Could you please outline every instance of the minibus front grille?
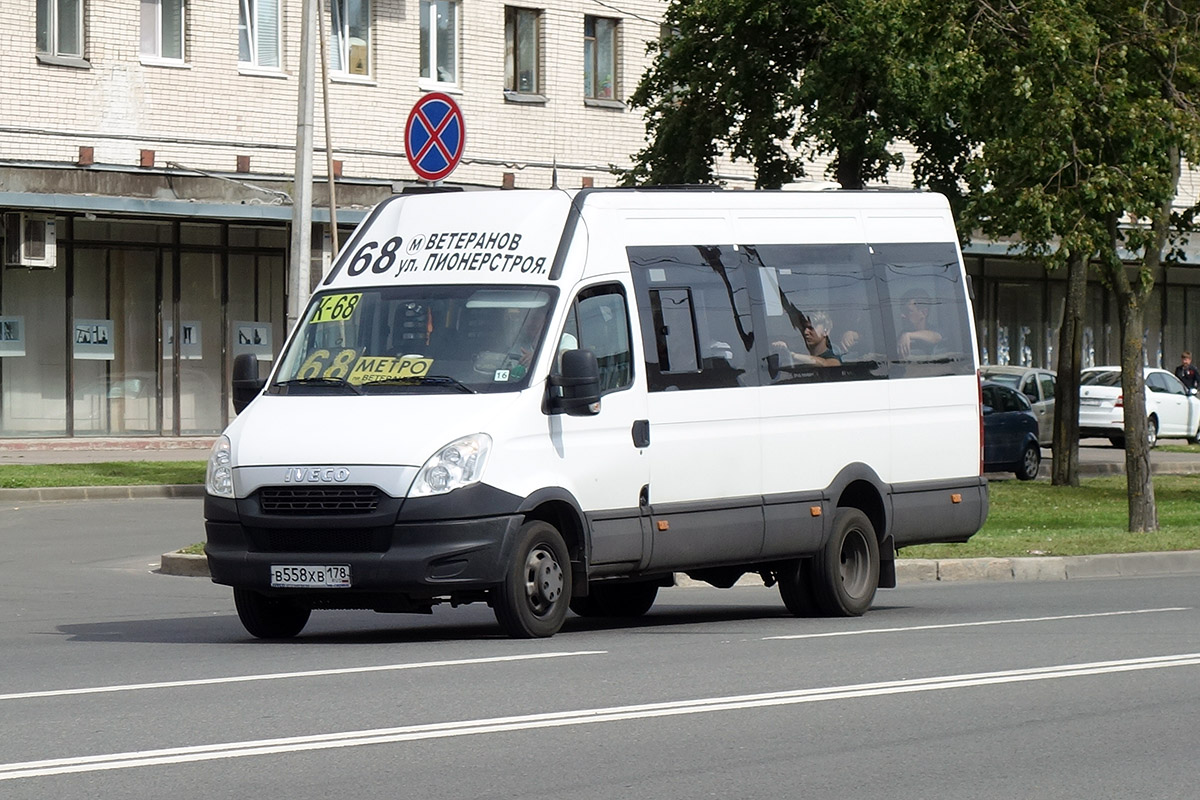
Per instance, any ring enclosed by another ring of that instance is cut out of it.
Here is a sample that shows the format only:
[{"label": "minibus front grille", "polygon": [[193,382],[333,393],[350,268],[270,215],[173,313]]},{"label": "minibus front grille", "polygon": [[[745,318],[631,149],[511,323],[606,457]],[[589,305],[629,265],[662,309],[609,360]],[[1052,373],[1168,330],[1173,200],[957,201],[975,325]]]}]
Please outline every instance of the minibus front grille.
[{"label": "minibus front grille", "polygon": [[359,528],[345,529],[327,528],[319,529],[297,528],[253,528],[247,530],[252,551],[270,553],[308,554],[331,553],[379,553],[387,551],[390,538],[390,528]]},{"label": "minibus front grille", "polygon": [[380,492],[377,488],[366,486],[342,486],[334,487],[315,486],[291,487],[265,487],[258,492],[262,514],[284,516],[342,515],[369,514],[377,510],[380,500]]}]

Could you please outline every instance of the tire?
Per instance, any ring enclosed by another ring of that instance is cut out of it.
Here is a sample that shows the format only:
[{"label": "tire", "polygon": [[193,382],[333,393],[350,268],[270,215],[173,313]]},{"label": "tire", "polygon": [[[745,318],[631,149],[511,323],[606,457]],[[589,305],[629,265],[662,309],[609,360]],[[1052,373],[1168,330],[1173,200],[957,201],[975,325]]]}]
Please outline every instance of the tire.
[{"label": "tire", "polygon": [[829,616],[860,616],[870,608],[878,585],[880,562],[877,538],[871,522],[862,511],[852,508],[839,508],[836,512],[830,539],[812,563],[812,592],[818,606],[823,613]]},{"label": "tire", "polygon": [[303,630],[311,614],[311,610],[283,599],[264,595],[247,589],[235,588],[234,593],[235,606],[240,620],[247,631],[255,637],[265,639],[285,639],[295,637]]},{"label": "tire", "polygon": [[569,606],[572,611],[582,617],[620,617],[629,618],[640,617],[649,611],[655,601],[659,588],[657,584],[649,582],[637,582],[609,585],[602,584],[590,587],[588,596],[571,599]]},{"label": "tire", "polygon": [[1156,417],[1152,416],[1147,419],[1147,440],[1148,448],[1154,448],[1158,442],[1158,423]]},{"label": "tire", "polygon": [[1016,471],[1016,477],[1020,480],[1032,480],[1037,477],[1040,466],[1041,459],[1040,448],[1037,444],[1029,443],[1026,447],[1021,460]]},{"label": "tire", "polygon": [[1123,436],[1113,436],[1109,438],[1110,444],[1114,447],[1120,449],[1124,449],[1125,444]]},{"label": "tire", "polygon": [[820,610],[812,592],[812,559],[797,559],[789,562],[778,572],[777,576],[780,595],[788,611],[797,617],[814,617],[819,615]]},{"label": "tire", "polygon": [[515,638],[543,638],[552,636],[559,631],[566,616],[571,595],[571,573],[569,556],[561,534],[550,524],[540,521],[525,522],[518,532],[503,584],[492,591],[492,604],[497,621],[508,635]]}]

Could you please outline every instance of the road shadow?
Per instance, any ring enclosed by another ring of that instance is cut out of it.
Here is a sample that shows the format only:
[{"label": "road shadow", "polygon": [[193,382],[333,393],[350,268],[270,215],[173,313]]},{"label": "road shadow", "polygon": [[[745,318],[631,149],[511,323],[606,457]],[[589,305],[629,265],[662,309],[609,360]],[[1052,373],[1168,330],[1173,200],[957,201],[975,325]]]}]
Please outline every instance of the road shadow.
[{"label": "road shadow", "polygon": [[[433,615],[401,615],[377,614],[367,611],[315,611],[305,631],[293,639],[272,641],[299,645],[394,644],[463,641],[509,640],[485,605],[477,608],[440,609]],[[673,633],[681,635],[712,635],[721,624],[794,619],[798,633],[809,627],[814,633],[826,629],[839,618],[796,618],[780,604],[697,605],[662,602],[642,617],[630,619],[568,617],[558,637],[579,633],[619,631],[650,635]],[[55,630],[72,642],[86,643],[229,644],[262,642],[247,634],[235,614],[134,620],[58,625]],[[892,607],[881,604],[868,613],[867,618],[886,612]]]}]

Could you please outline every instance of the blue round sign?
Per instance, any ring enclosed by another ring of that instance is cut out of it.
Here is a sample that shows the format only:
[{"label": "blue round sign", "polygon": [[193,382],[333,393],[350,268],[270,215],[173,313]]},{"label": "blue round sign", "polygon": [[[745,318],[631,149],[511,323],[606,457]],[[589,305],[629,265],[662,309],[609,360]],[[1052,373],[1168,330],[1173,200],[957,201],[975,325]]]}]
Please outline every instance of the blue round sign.
[{"label": "blue round sign", "polygon": [[465,143],[465,127],[461,110],[451,97],[443,93],[437,92],[425,95],[412,107],[405,128],[405,148],[407,159],[419,178],[428,181],[438,181],[449,175],[458,164],[462,156]]}]

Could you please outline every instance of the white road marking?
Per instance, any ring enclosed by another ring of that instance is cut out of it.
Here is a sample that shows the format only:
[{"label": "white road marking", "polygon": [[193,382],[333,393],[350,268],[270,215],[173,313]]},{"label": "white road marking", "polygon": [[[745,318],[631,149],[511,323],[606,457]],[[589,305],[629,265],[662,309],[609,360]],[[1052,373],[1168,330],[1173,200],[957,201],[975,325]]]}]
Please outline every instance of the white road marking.
[{"label": "white road marking", "polygon": [[732,696],[452,722],[247,741],[0,764],[0,781],[65,774],[88,772],[382,744],[683,715],[965,688],[1188,666],[1200,666],[1200,653],[1185,654],[904,680],[769,693]]},{"label": "white road marking", "polygon": [[1079,619],[1194,610],[1186,607],[1166,607],[1168,608],[1147,609],[1068,615],[1062,615],[1026,618],[989,620],[972,622],[923,625],[905,627],[865,629],[818,633],[786,635],[763,637],[763,640],[785,640],[827,638],[859,635],[891,633],[958,628]]},{"label": "white road marking", "polygon": [[53,690],[0,694],[0,701],[160,689],[314,677],[472,665],[605,654],[609,651],[575,651],[436,661],[280,673],[258,674],[213,678]]}]

